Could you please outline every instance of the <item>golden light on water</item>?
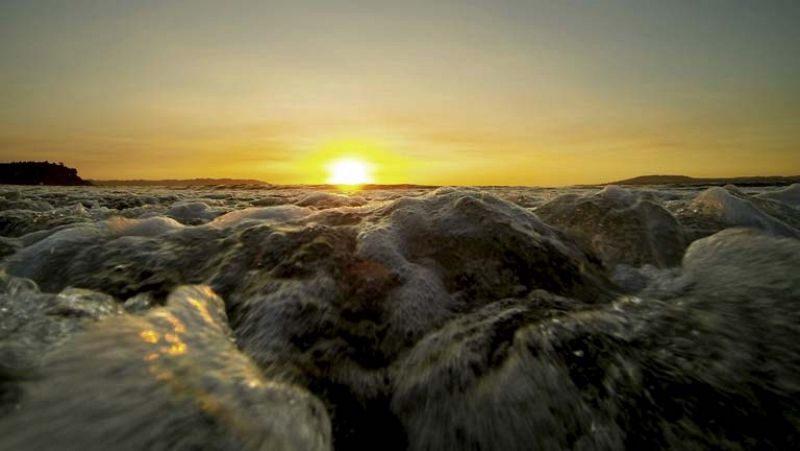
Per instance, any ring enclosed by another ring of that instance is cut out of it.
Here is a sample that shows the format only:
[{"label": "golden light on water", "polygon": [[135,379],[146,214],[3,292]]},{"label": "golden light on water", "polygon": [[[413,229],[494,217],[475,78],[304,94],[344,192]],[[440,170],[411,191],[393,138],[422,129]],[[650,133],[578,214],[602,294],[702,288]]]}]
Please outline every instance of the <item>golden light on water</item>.
[{"label": "golden light on water", "polygon": [[159,339],[159,337],[158,333],[152,330],[142,330],[139,335],[141,339],[147,343],[153,344],[158,343]]}]

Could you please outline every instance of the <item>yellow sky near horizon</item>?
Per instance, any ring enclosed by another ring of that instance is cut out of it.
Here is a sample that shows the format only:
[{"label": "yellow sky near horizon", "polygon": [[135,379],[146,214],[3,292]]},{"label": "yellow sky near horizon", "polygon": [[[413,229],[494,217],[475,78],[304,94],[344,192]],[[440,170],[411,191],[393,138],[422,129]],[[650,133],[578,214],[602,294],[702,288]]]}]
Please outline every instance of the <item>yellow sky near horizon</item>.
[{"label": "yellow sky near horizon", "polygon": [[192,2],[192,8],[176,1],[119,3],[78,0],[72,3],[7,1],[0,8],[0,160],[61,160],[89,179],[151,179],[213,177],[252,178],[274,183],[324,183],[330,161],[351,156],[371,163],[376,182],[446,185],[561,185],[605,182],[647,174],[682,174],[696,177],[800,174],[800,29],[800,5],[780,2],[759,4],[741,1],[664,5],[618,0],[599,5],[588,2],[511,1],[373,2],[346,1]]}]

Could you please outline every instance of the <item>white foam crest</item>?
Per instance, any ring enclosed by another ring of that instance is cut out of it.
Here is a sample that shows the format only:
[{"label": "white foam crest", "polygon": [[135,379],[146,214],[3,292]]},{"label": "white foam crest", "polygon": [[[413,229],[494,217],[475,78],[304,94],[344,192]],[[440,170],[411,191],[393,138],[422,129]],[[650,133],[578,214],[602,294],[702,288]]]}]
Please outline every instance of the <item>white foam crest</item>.
[{"label": "white foam crest", "polygon": [[161,216],[157,216],[144,219],[132,219],[117,217],[110,219],[105,223],[113,235],[118,237],[125,236],[131,236],[152,237],[177,230],[181,229],[185,226],[173,219]]},{"label": "white foam crest", "polygon": [[367,202],[362,196],[355,196],[319,191],[321,192],[312,192],[300,198],[295,204],[299,206],[323,208],[331,208],[351,206],[360,206],[366,204]]},{"label": "white foam crest", "polygon": [[618,208],[628,206],[636,202],[637,198],[636,194],[635,194],[629,190],[616,185],[608,185],[593,195],[595,197],[611,203]]},{"label": "white foam crest", "polygon": [[173,205],[165,214],[181,222],[198,221],[208,221],[218,216],[218,213],[212,209],[206,202],[180,202]]},{"label": "white foam crest", "polygon": [[300,219],[310,215],[313,211],[307,208],[289,204],[267,207],[252,207],[230,212],[214,219],[209,224],[216,227],[229,227],[237,225],[247,221],[276,222],[281,223]]},{"label": "white foam crest", "polygon": [[800,183],[795,183],[784,189],[760,194],[757,197],[774,200],[793,207],[800,208]]},{"label": "white foam crest", "polygon": [[766,214],[746,199],[734,196],[727,190],[721,187],[711,187],[698,195],[690,204],[689,209],[695,212],[712,217],[730,226],[747,226],[756,227],[769,232],[781,235],[798,236],[798,232],[781,221]]}]

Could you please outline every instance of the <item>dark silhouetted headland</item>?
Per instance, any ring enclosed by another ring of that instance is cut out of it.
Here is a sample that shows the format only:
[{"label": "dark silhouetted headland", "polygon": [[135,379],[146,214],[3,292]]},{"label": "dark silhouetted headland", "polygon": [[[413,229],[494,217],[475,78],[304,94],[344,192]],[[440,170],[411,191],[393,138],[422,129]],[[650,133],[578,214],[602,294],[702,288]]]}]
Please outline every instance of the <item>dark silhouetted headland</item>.
[{"label": "dark silhouetted headland", "polygon": [[49,185],[80,186],[91,185],[90,183],[80,178],[76,169],[65,166],[61,163],[51,163],[46,161],[44,162],[22,162],[0,163],[0,184],[35,185]]}]

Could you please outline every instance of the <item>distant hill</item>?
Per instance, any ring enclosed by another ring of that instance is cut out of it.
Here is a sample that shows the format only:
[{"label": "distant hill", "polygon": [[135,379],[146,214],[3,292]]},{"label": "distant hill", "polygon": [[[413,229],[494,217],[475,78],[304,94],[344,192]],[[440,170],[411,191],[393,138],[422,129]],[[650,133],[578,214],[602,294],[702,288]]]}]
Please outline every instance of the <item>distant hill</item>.
[{"label": "distant hill", "polygon": [[722,185],[731,184],[741,186],[785,185],[800,182],[800,176],[762,176],[719,178],[696,178],[680,175],[648,175],[607,183],[609,185]]},{"label": "distant hill", "polygon": [[74,186],[83,186],[92,184],[80,178],[76,169],[65,166],[61,163],[51,163],[46,161],[44,162],[22,162],[0,163],[0,184],[33,185],[51,185]]},{"label": "distant hill", "polygon": [[198,178],[194,179],[175,179],[153,180],[92,180],[93,184],[101,186],[212,186],[253,185],[260,185],[269,186],[270,184],[263,181],[252,179],[209,178]]}]

